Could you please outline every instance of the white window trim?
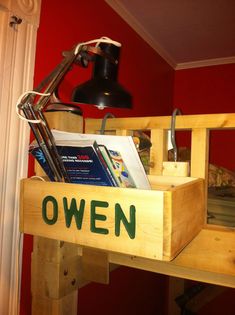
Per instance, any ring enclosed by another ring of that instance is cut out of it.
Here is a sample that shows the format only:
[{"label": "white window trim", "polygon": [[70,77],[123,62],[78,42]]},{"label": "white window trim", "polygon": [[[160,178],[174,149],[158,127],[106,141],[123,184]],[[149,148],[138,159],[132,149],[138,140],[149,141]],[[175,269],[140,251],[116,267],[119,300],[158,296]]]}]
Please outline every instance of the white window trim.
[{"label": "white window trim", "polygon": [[[28,160],[28,155],[29,129],[28,125],[17,117],[15,109],[17,99],[21,94],[27,90],[32,89],[36,46],[36,36],[40,12],[41,0],[33,0],[29,1],[19,0],[0,0],[0,112],[0,314],[16,315],[19,311],[19,290],[21,263],[21,252],[19,226],[19,189],[20,179],[27,176]],[[16,16],[22,19],[22,23],[11,27],[9,25],[12,16]]]}]

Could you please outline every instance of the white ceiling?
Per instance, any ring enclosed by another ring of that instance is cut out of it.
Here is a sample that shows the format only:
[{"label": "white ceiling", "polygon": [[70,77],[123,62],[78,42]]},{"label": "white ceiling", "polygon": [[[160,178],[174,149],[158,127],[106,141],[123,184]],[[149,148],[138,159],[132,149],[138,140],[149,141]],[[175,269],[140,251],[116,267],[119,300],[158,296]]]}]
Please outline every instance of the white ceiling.
[{"label": "white ceiling", "polygon": [[188,68],[201,66],[231,63],[235,63],[235,0],[105,0],[141,37],[145,40],[170,64],[176,69]]}]

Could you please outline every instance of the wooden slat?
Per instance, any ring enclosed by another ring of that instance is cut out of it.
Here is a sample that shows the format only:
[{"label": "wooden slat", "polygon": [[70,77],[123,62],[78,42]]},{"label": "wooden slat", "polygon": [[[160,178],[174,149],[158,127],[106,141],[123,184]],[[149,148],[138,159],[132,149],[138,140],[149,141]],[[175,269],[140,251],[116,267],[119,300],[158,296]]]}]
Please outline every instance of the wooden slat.
[{"label": "wooden slat", "polygon": [[150,182],[150,184],[154,186],[154,187],[160,185],[164,185],[173,187],[181,185],[188,183],[189,183],[194,179],[191,177],[185,177],[167,176],[159,176],[149,175],[148,178]]},{"label": "wooden slat", "polygon": [[45,116],[50,127],[50,129],[55,129],[63,131],[76,132],[82,133],[83,131],[83,117],[70,112],[66,112],[60,111],[62,112],[47,112],[46,111]]},{"label": "wooden slat", "polygon": [[167,161],[167,131],[165,131],[161,129],[154,129],[152,130],[151,131],[151,140],[152,146],[150,150],[150,166],[151,164],[150,170],[150,174],[153,175],[162,175],[162,169],[163,161]]},{"label": "wooden slat", "polygon": [[108,253],[106,252],[88,248],[87,247],[83,247],[82,254],[82,269],[83,277],[87,280],[94,282],[105,284],[109,284],[109,266]]},{"label": "wooden slat", "polygon": [[78,295],[77,291],[73,291],[73,292],[67,295],[60,299],[52,299],[44,297],[32,295],[32,315],[63,315],[67,314],[71,315],[75,314],[77,315],[77,307]]},{"label": "wooden slat", "polygon": [[185,249],[175,260],[174,263],[177,265],[181,265],[189,267],[196,270],[204,270],[209,272],[212,271],[219,274],[225,274],[235,276],[235,266],[234,262],[235,256],[235,235],[234,231],[225,230],[223,231],[221,230],[203,229],[199,234]]},{"label": "wooden slat", "polygon": [[55,240],[47,238],[43,238],[35,236],[33,241],[34,243],[34,249],[33,251],[34,255],[39,255],[37,256],[43,257],[44,262],[54,263],[58,263],[65,259],[73,258],[73,257],[78,255],[79,254],[79,250],[77,245],[76,244],[64,242],[59,240]]},{"label": "wooden slat", "polygon": [[235,233],[232,231],[221,229],[212,229],[204,228],[180,254],[173,260],[171,262],[157,261],[130,256],[124,255],[119,255],[114,253],[110,253],[110,262],[136,268],[177,277],[199,281],[235,288],[235,267],[234,263],[235,259]]},{"label": "wooden slat", "polygon": [[[205,200],[207,200],[208,190],[208,170],[209,148],[209,130],[204,128],[199,128],[201,129],[192,129],[192,133],[191,135],[192,139],[191,146],[191,175],[192,177],[196,177],[203,178],[205,181],[204,192],[205,196]],[[204,218],[204,223],[207,223],[207,210],[205,207]]]},{"label": "wooden slat", "polygon": [[185,285],[184,284],[184,280],[179,278],[173,277],[169,277],[168,282],[168,294],[167,298],[168,302],[167,307],[167,315],[179,315],[181,314],[181,310],[179,306],[177,305],[175,300],[176,298],[184,293],[184,289]]},{"label": "wooden slat", "polygon": [[[175,128],[183,130],[185,129],[189,130],[195,128],[221,129],[235,128],[235,114],[228,114],[217,114],[195,115],[181,115],[177,117]],[[160,116],[156,117],[141,117],[115,118],[107,120],[106,129],[112,130],[119,129],[137,130],[139,129],[143,130],[156,129],[170,129],[171,121],[171,116]],[[86,130],[96,130],[100,129],[102,119],[86,119]]]},{"label": "wooden slat", "polygon": [[199,129],[193,129],[192,132],[191,156],[191,176],[193,177],[197,177],[202,178],[206,180],[208,176],[208,163],[209,141],[209,132],[206,128],[203,128]]},{"label": "wooden slat", "polygon": [[194,183],[194,187],[192,190],[190,183],[185,184],[178,187],[178,189],[174,188],[172,191],[171,207],[165,205],[164,210],[164,255],[166,258],[170,257],[170,260],[176,256],[201,230],[203,226],[204,220],[205,207],[204,192],[204,187],[199,179]]},{"label": "wooden slat", "polygon": [[185,177],[189,176],[189,163],[187,162],[172,162],[166,161],[168,162],[163,162],[163,170],[162,175],[165,176],[181,176]]},{"label": "wooden slat", "polygon": [[130,136],[134,133],[130,130],[124,129],[120,129],[116,130],[116,135],[121,136]]},{"label": "wooden slat", "polygon": [[[181,278],[205,282],[213,284],[235,288],[235,267],[234,263],[235,259],[235,230],[230,228],[206,226],[192,241],[188,246],[183,249],[175,259],[169,262],[142,258],[123,254],[110,252],[109,255],[109,262],[114,264],[126,266]],[[82,255],[81,247],[79,247],[79,255]],[[220,244],[219,248],[216,244]]]},{"label": "wooden slat", "polygon": [[46,297],[53,299],[60,299],[64,297],[74,291],[78,289],[82,273],[81,268],[81,259],[78,255],[73,257],[61,259],[61,261],[57,262],[46,261],[43,256],[40,256],[34,253],[32,253],[31,271],[33,275],[31,282],[31,286],[32,294],[36,296]]}]

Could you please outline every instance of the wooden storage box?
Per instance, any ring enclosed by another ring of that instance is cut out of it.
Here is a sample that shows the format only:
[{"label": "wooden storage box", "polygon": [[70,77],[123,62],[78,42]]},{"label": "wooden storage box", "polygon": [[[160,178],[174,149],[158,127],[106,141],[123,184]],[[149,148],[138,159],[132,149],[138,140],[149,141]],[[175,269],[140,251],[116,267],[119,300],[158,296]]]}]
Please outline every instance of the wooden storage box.
[{"label": "wooden storage box", "polygon": [[[176,120],[176,130],[190,130],[191,137],[190,178],[184,177],[168,177],[163,166],[168,157],[167,146],[167,136],[171,123],[171,117],[167,116],[155,117],[112,118],[107,120],[105,130],[111,134],[124,135],[129,135],[136,130],[145,130],[149,132],[152,144],[150,151],[150,181],[152,185],[152,191],[145,191],[133,189],[107,188],[81,185],[43,182],[30,179],[22,180],[21,203],[21,230],[27,233],[68,240],[73,243],[97,248],[97,252],[102,255],[101,247],[108,253],[108,262],[115,264],[138,268],[171,276],[216,284],[235,288],[235,237],[234,228],[206,224],[207,214],[207,193],[209,140],[210,130],[226,130],[235,129],[235,114],[213,114],[209,115],[198,115],[178,116]],[[64,195],[67,200],[73,198],[78,202],[83,198],[85,203],[83,223],[81,229],[77,229],[74,217],[70,227],[65,227],[64,211],[62,201]],[[118,237],[118,224],[115,231],[114,203],[119,203],[126,218],[126,226],[130,219],[130,204],[135,206],[136,229],[134,238],[130,238],[123,221],[120,222],[120,233]],[[97,133],[102,123],[102,119],[87,119],[85,125],[85,133]],[[55,199],[58,204],[58,211],[52,212],[52,202],[48,200],[46,224],[42,216],[42,202],[47,195]],[[93,203],[92,221],[90,217],[91,211],[91,200],[107,202],[94,209]],[[38,295],[32,299],[37,310]],[[83,253],[79,245],[79,255]],[[54,218],[55,214],[59,216]],[[93,225],[91,230],[91,221]]]},{"label": "wooden storage box", "polygon": [[149,176],[152,190],[144,190],[71,184],[46,182],[34,179],[24,179],[21,183],[21,223],[21,231],[25,233],[78,244],[102,250],[146,258],[161,260],[172,260],[194,237],[201,230],[204,220],[205,203],[204,198],[204,180],[190,177]]}]

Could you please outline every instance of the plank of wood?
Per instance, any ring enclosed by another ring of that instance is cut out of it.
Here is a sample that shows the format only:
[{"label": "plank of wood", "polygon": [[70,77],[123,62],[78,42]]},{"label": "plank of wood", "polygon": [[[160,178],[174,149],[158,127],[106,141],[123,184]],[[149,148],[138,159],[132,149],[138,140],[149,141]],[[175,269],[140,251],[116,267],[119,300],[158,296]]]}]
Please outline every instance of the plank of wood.
[{"label": "plank of wood", "polygon": [[44,262],[54,263],[58,263],[66,258],[68,259],[73,257],[79,255],[79,249],[77,245],[75,244],[53,239],[35,236],[33,242],[35,243],[33,244],[34,250],[33,249],[34,255],[37,255],[43,258]]},{"label": "plank of wood", "polygon": [[[174,129],[183,130],[190,130],[194,128],[221,129],[235,129],[235,114],[226,113],[224,114],[216,114],[194,115],[181,115],[177,116],[176,124]],[[160,116],[156,117],[139,117],[117,118],[111,119],[107,121],[106,128],[110,130],[121,129],[136,130],[163,129],[167,130],[170,129],[171,121],[171,116]],[[88,133],[100,129],[102,119],[86,119],[86,132]]]},{"label": "plank of wood", "polygon": [[77,306],[78,296],[77,291],[74,291],[60,299],[53,299],[40,296],[32,295],[32,315],[65,315],[69,314],[70,315],[75,314],[77,315]]},{"label": "plank of wood", "polygon": [[153,175],[162,175],[162,167],[163,161],[167,161],[167,131],[165,131],[161,129],[154,129],[152,130],[151,131],[151,140],[152,146],[150,150],[150,163],[151,165],[150,170],[150,174]]},{"label": "plank of wood", "polygon": [[235,288],[235,235],[234,230],[221,228],[215,229],[209,228],[204,228],[179,254],[175,259],[169,262],[159,261],[124,255],[114,253],[110,253],[109,258],[110,262],[131,267],[168,275],[185,279],[200,281],[213,284]]},{"label": "plank of wood", "polygon": [[195,180],[196,178],[189,177],[173,176],[161,176],[149,175],[148,178],[149,180],[151,185],[156,186],[154,185],[170,186],[173,188],[178,186],[180,185],[184,185],[191,182]]},{"label": "plank of wood", "polygon": [[116,135],[121,136],[132,136],[133,132],[129,130],[123,129],[120,129],[116,130]]},{"label": "plank of wood", "polygon": [[[31,262],[31,268],[32,276],[31,285],[32,295],[37,296],[46,297],[52,299],[60,299],[64,297],[72,292],[77,290],[79,287],[80,280],[82,276],[81,265],[81,257],[77,256],[66,258],[58,262],[45,261],[43,256],[40,256],[34,253],[33,252]],[[37,277],[34,276],[37,275]]]},{"label": "plank of wood", "polygon": [[88,248],[87,247],[83,247],[82,254],[82,271],[83,277],[87,280],[94,282],[105,284],[109,284],[109,266],[108,253],[106,252]]},{"label": "plank of wood", "polygon": [[203,229],[195,238],[181,253],[174,261],[174,264],[186,266],[195,269],[204,270],[209,272],[212,271],[219,274],[225,274],[235,276],[235,234],[233,230],[224,230]]},{"label": "plank of wood", "polygon": [[162,175],[165,176],[180,176],[185,177],[189,176],[189,163],[187,162],[170,162],[166,161],[164,162],[163,163],[163,168]]},{"label": "plank of wood", "polygon": [[193,186],[193,190],[190,183],[186,183],[172,189],[172,197],[170,201],[170,205],[165,203],[164,210],[164,254],[166,261],[168,257],[169,261],[174,258],[201,230],[204,224],[205,203],[204,194],[204,186],[200,180],[196,180]]},{"label": "plank of wood", "polygon": [[181,310],[178,305],[177,305],[175,300],[176,298],[184,293],[184,290],[185,284],[183,279],[174,277],[169,277],[168,280],[168,285],[167,304],[167,315],[179,315],[181,314]]},{"label": "plank of wood", "polygon": [[75,114],[71,112],[62,112],[57,111],[59,112],[45,112],[45,116],[49,125],[50,129],[55,129],[63,131],[76,132],[82,133],[83,131],[83,117]]},{"label": "plank of wood", "polygon": [[191,176],[205,179],[205,185],[207,191],[208,166],[209,142],[209,132],[206,128],[202,128],[200,129],[193,129],[192,132],[191,156]]}]

